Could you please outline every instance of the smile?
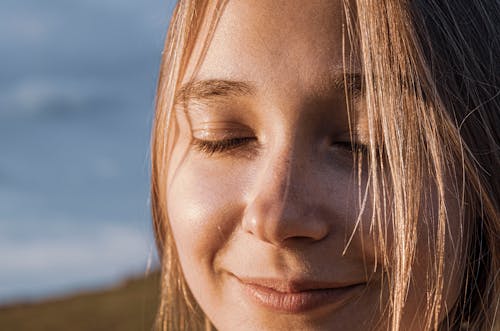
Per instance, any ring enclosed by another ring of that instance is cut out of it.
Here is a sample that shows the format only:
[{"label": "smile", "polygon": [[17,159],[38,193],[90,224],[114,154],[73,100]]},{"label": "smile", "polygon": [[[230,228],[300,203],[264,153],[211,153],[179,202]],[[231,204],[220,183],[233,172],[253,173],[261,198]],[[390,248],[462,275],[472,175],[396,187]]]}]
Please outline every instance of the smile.
[{"label": "smile", "polygon": [[341,285],[340,284],[330,285],[324,283],[314,282],[292,282],[270,279],[238,279],[246,295],[255,303],[268,309],[286,313],[294,314],[301,313],[316,309],[325,306],[330,306],[337,309],[351,299],[358,296],[366,287],[366,283],[361,283]]}]

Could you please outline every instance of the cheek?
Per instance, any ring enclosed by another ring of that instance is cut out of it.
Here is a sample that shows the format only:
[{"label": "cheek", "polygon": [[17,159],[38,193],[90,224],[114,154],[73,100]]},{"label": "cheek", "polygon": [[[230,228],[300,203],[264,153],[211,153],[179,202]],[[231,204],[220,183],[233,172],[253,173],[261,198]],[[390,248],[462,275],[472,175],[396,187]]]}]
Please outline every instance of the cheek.
[{"label": "cheek", "polygon": [[[244,173],[228,170],[232,167],[193,160],[188,157],[180,167],[168,186],[167,208],[170,225],[184,275],[193,293],[199,302],[205,301],[216,288],[212,287],[216,278],[213,262],[216,256],[224,247],[237,227],[238,221],[241,217],[243,196],[245,192],[242,178],[246,178]],[[206,294],[205,298],[199,297]]]}]

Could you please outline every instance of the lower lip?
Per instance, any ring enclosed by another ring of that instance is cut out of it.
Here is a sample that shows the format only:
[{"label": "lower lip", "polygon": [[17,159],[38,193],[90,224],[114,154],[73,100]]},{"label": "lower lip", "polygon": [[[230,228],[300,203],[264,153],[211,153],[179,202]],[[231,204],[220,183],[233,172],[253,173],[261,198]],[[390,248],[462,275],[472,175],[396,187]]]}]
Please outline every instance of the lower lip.
[{"label": "lower lip", "polygon": [[292,293],[286,293],[277,291],[273,289],[253,284],[242,283],[245,291],[251,298],[255,302],[269,309],[292,314],[296,313],[300,313],[316,309],[325,306],[334,306],[339,307],[358,294],[367,284],[358,284],[346,287],[339,288],[319,289],[309,290]]}]

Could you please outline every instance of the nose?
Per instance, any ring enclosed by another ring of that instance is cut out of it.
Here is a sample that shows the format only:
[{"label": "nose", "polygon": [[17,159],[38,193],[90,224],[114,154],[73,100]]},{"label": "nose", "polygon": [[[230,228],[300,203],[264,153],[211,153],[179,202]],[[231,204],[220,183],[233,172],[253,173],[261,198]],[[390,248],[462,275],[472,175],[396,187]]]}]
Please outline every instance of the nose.
[{"label": "nose", "polygon": [[304,158],[289,151],[269,158],[261,168],[255,182],[253,193],[246,206],[242,222],[245,231],[261,240],[277,246],[289,245],[293,242],[316,242],[326,237],[329,231],[328,212],[318,192],[318,180],[313,178],[310,174],[313,167],[311,164],[304,164]]}]

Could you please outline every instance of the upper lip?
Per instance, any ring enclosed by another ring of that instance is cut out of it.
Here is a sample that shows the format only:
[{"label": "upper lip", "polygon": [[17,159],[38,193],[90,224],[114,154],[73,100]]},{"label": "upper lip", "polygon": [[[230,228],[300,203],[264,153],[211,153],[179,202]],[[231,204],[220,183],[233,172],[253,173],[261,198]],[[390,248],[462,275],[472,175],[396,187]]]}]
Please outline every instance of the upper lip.
[{"label": "upper lip", "polygon": [[239,280],[241,282],[246,285],[253,286],[262,287],[283,293],[297,293],[307,291],[326,289],[332,289],[343,288],[358,285],[365,282],[360,281],[346,282],[332,282],[328,281],[312,280],[297,278],[291,279],[269,278],[241,277],[236,276]]}]

